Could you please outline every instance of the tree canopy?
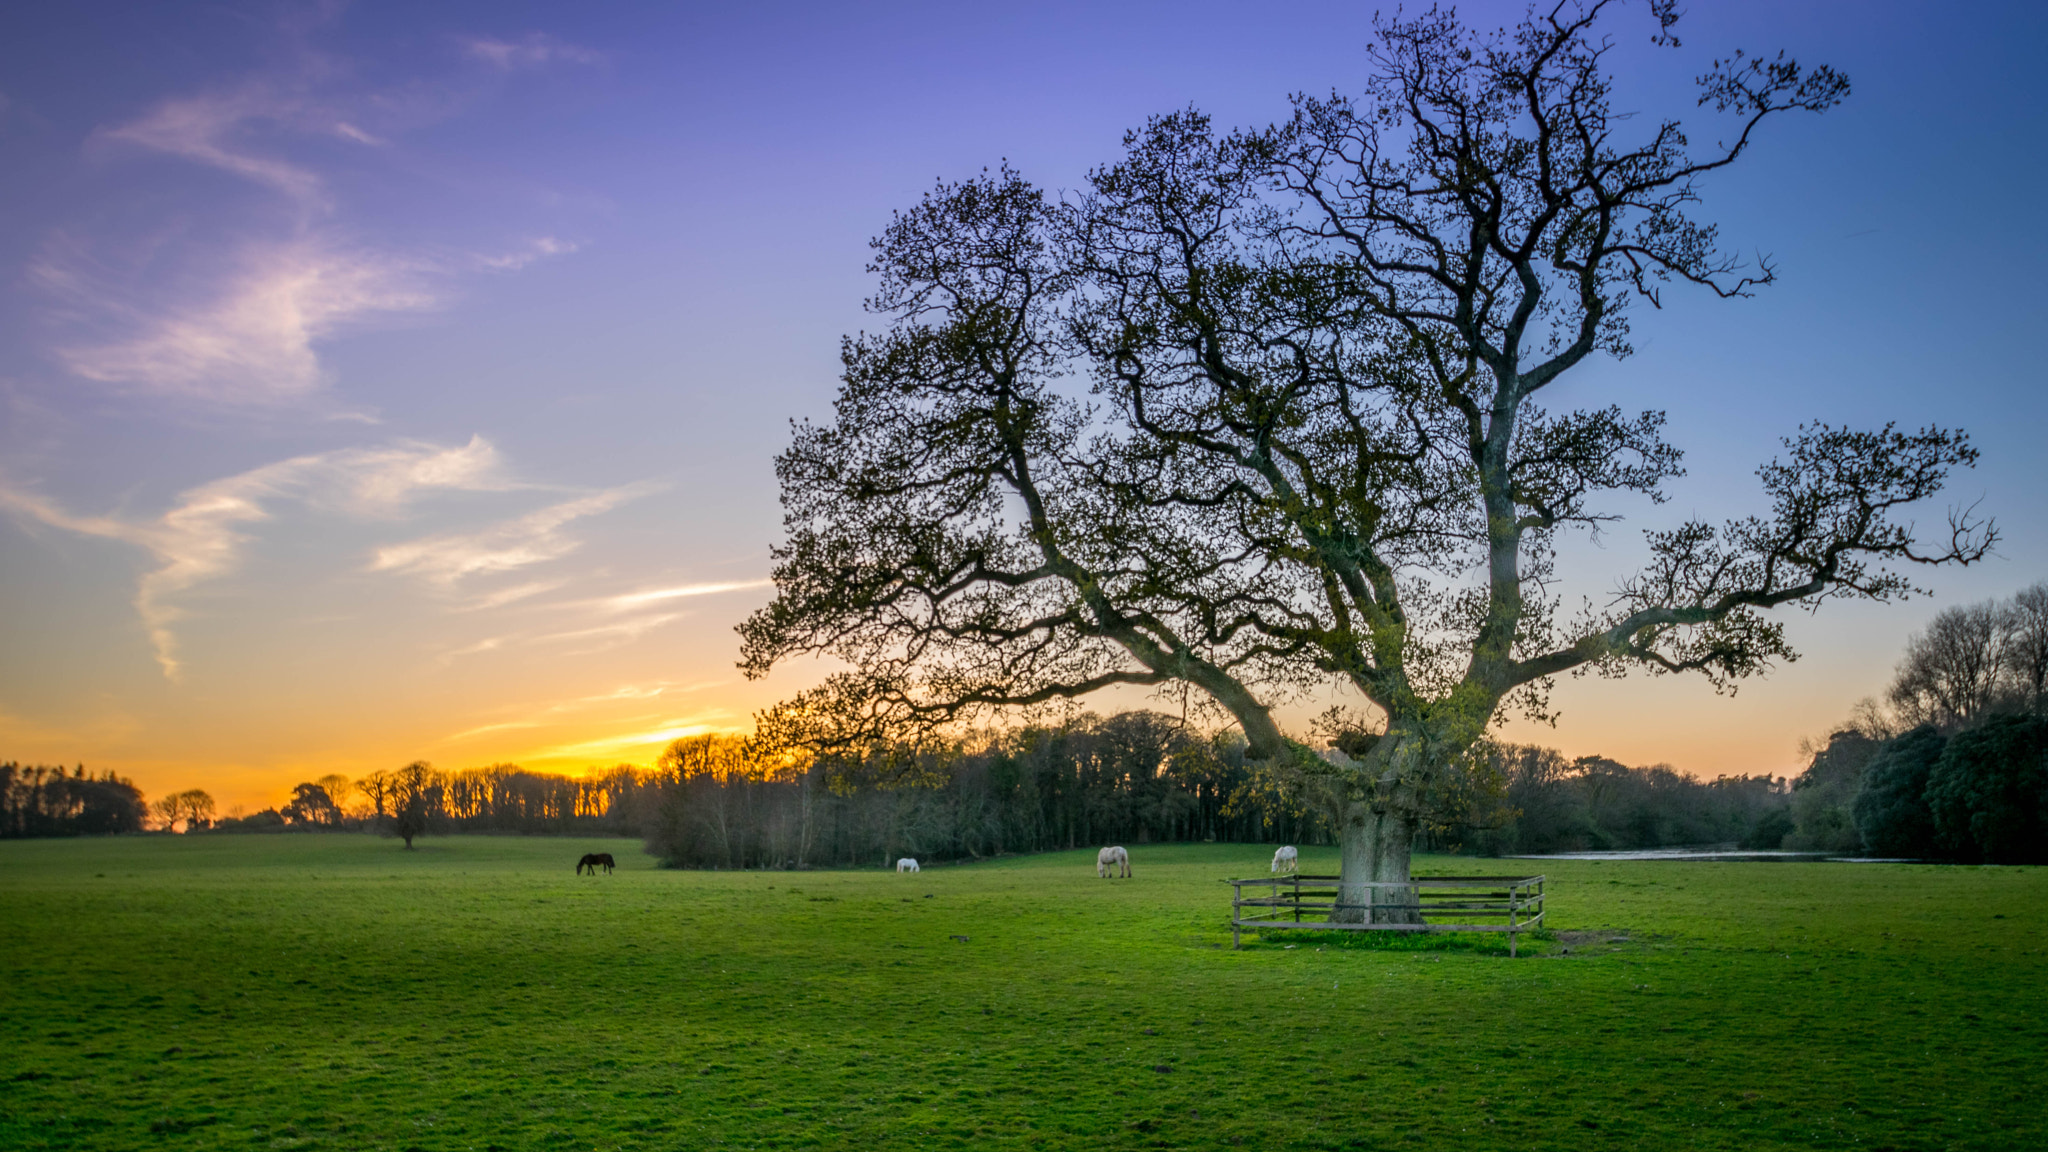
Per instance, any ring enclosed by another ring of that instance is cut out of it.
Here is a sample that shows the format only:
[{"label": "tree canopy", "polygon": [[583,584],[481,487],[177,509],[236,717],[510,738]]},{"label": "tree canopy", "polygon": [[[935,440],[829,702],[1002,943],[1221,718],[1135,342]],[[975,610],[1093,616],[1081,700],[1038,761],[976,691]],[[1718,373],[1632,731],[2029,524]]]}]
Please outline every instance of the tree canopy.
[{"label": "tree canopy", "polygon": [[[1458,790],[1465,754],[1506,707],[1544,712],[1551,677],[1583,669],[1700,672],[1722,685],[1792,655],[1770,608],[1843,597],[1889,600],[1911,590],[1902,566],[1976,560],[1993,542],[1990,527],[1954,511],[1944,538],[1922,548],[1906,512],[1976,456],[1962,432],[1802,425],[1758,475],[1767,512],[1717,525],[1694,520],[1648,532],[1649,565],[1620,581],[1613,602],[1565,620],[1548,585],[1557,534],[1614,519],[1602,496],[1661,493],[1682,466],[1660,410],[1574,409],[1545,393],[1593,354],[1629,355],[1628,312],[1676,283],[1740,297],[1774,279],[1769,263],[1744,264],[1696,214],[1702,178],[1744,156],[1760,123],[1781,113],[1826,111],[1849,92],[1834,70],[1736,53],[1700,76],[1700,100],[1730,127],[1724,143],[1697,149],[1676,120],[1642,124],[1613,109],[1603,20],[1612,0],[1566,0],[1500,32],[1475,32],[1444,10],[1381,21],[1359,96],[1295,97],[1291,118],[1262,130],[1220,131],[1194,109],[1154,118],[1076,193],[1053,197],[1008,167],[934,189],[875,239],[873,311],[887,326],[844,342],[844,380],[829,424],[801,424],[777,463],[789,538],[775,551],[778,597],[741,627],[749,676],[799,654],[830,654],[851,668],[762,717],[765,735],[848,756],[1004,709],[1075,698],[1110,686],[1188,684],[1242,727],[1253,758],[1331,778],[1356,807],[1345,872],[1406,877],[1407,839],[1435,798]],[[1274,706],[1335,679],[1370,707],[1382,738],[1321,759],[1281,732]],[[1675,10],[1651,4],[1657,37],[1674,45]]]}]

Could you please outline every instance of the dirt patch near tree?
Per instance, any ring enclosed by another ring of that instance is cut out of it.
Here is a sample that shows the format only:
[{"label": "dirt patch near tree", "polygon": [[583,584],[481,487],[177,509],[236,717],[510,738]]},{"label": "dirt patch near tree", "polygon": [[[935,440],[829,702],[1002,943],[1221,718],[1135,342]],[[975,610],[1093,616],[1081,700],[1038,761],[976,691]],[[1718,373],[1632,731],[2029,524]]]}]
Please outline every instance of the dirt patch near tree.
[{"label": "dirt patch near tree", "polygon": [[1551,933],[1555,944],[1552,955],[1594,955],[1646,947],[1649,942],[1647,935],[1623,928],[1603,928],[1586,930],[1556,930]]}]

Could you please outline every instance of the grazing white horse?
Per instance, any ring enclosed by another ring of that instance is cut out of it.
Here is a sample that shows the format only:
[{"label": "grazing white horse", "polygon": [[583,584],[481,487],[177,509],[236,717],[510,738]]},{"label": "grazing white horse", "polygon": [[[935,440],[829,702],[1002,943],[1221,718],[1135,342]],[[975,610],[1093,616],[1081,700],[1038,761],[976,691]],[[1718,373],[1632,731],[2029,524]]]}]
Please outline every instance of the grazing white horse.
[{"label": "grazing white horse", "polygon": [[1294,846],[1289,845],[1280,847],[1274,855],[1270,870],[1275,873],[1282,872],[1293,872],[1298,870],[1298,853]]},{"label": "grazing white horse", "polygon": [[919,863],[914,859],[905,857],[899,859],[896,863],[896,872],[901,873],[916,873],[920,871]]},{"label": "grazing white horse", "polygon": [[1110,878],[1112,870],[1121,867],[1121,878],[1130,878],[1132,874],[1127,850],[1120,846],[1103,847],[1098,854],[1097,869],[1099,878]]}]

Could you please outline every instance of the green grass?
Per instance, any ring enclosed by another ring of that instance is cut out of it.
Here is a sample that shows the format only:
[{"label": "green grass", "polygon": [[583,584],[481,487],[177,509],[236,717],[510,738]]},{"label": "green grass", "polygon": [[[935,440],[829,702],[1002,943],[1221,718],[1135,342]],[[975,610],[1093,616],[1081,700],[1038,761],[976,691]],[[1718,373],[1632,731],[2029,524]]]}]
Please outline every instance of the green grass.
[{"label": "green grass", "polygon": [[[1473,945],[1335,948],[1297,937],[1230,951],[1223,876],[1263,873],[1268,852],[1249,846],[1136,847],[1132,882],[1097,881],[1091,851],[893,874],[661,872],[629,842],[472,837],[427,839],[411,854],[387,840],[336,834],[0,843],[0,1149],[1371,1148],[1541,1149],[2046,1148],[2048,871],[1887,865],[1548,863],[1556,938],[1518,961]],[[573,877],[575,856],[600,847],[619,856],[618,875]],[[1422,871],[1472,872],[1474,862],[1430,859]],[[1328,852],[1306,851],[1307,869],[1332,870]]]}]

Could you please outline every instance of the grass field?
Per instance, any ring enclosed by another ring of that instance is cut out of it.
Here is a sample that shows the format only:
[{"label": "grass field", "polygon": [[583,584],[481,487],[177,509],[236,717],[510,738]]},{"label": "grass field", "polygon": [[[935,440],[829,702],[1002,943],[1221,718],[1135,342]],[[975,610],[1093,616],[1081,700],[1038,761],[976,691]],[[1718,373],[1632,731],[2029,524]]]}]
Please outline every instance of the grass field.
[{"label": "grass field", "polygon": [[[1131,882],[1098,882],[1089,852],[1008,859],[920,874],[662,872],[630,842],[479,837],[426,839],[410,854],[393,841],[340,835],[158,838],[0,843],[0,1149],[1386,1148],[1529,1149],[2047,1148],[2048,870],[1856,865],[1548,862],[1557,939],[1516,961],[1487,950],[1229,946],[1225,876],[1263,872],[1268,851],[1249,846],[1138,847]],[[619,856],[616,876],[573,877],[575,856],[596,848]],[[1428,859],[1420,871],[1474,871],[1474,861]],[[1306,868],[1332,870],[1329,854],[1309,850]]]}]

